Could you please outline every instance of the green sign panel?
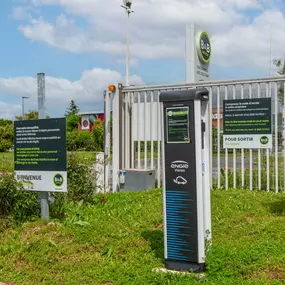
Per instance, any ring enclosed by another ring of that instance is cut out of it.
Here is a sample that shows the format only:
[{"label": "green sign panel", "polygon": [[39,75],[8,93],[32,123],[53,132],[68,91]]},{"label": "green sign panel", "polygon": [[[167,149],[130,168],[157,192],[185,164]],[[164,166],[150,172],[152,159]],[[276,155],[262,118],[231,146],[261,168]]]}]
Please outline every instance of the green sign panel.
[{"label": "green sign panel", "polygon": [[271,134],[271,98],[260,98],[256,99],[251,99],[229,100],[224,100],[223,104],[224,116],[224,127],[223,131],[225,135],[236,134]]},{"label": "green sign panel", "polygon": [[251,149],[272,148],[271,119],[271,98],[257,98],[255,99],[224,100],[223,104],[224,116],[223,136],[224,148],[247,148]]},{"label": "green sign panel", "polygon": [[188,143],[190,142],[189,131],[189,108],[188,106],[186,107],[178,107],[166,108],[166,117],[167,137],[167,143]]},{"label": "green sign panel", "polygon": [[48,119],[21,121],[15,121],[14,126],[14,144],[15,148],[14,155],[14,166],[16,179],[24,184],[24,189],[34,191],[63,192],[67,192],[67,173],[66,132],[66,118],[58,118],[56,119]]}]

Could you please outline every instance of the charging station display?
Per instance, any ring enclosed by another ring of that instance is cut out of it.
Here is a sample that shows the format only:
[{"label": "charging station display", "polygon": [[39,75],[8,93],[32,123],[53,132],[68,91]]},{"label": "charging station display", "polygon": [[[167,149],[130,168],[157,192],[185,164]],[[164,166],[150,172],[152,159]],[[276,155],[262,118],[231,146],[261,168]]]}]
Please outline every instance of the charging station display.
[{"label": "charging station display", "polygon": [[206,212],[210,212],[210,203],[203,201],[208,195],[203,187],[207,187],[208,183],[206,181],[207,173],[202,170],[205,161],[204,146],[208,148],[208,144],[204,144],[205,125],[204,118],[208,117],[207,109],[208,99],[208,93],[207,89],[190,89],[192,90],[174,91],[170,91],[161,93],[160,100],[163,104],[163,173],[164,225],[164,236],[165,264],[167,269],[176,270],[192,270],[196,272],[203,270],[205,261],[205,235],[206,229],[204,215],[204,210],[207,206]]},{"label": "charging station display", "polygon": [[171,108],[167,108],[166,110],[167,116],[166,121],[167,119],[167,142],[170,143],[188,143],[190,142],[189,133],[189,107],[175,107]]}]

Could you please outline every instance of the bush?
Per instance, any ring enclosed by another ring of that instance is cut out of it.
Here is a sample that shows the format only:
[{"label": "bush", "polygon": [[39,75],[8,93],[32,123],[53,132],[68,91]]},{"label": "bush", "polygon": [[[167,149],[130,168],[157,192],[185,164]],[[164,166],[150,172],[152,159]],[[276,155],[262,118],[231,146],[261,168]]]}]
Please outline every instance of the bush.
[{"label": "bush", "polygon": [[53,193],[51,194],[54,200],[54,201],[51,207],[51,216],[55,218],[63,218],[65,215],[65,208],[67,202],[77,202],[81,201],[87,203],[92,203],[96,188],[95,181],[95,175],[89,165],[81,159],[77,153],[75,152],[69,154],[68,157],[67,178],[68,180],[68,193]]},{"label": "bush", "polygon": [[83,131],[75,130],[71,132],[67,132],[67,150],[70,151],[83,150],[83,149],[87,151],[92,151],[96,149],[92,136],[89,131]]},{"label": "bush", "polygon": [[104,149],[104,122],[99,120],[96,120],[94,123],[94,127],[92,133],[94,144],[95,150],[98,152],[102,152]]},{"label": "bush", "polygon": [[92,136],[89,131],[80,131],[78,134],[77,139],[77,143],[78,149],[83,149],[87,151],[95,150],[97,148],[94,145],[94,140],[93,142]]},{"label": "bush", "polygon": [[16,181],[13,174],[7,174],[3,175],[0,175],[0,217],[2,221],[2,226],[4,229],[7,225],[10,218],[18,222],[22,222],[32,217],[38,216],[39,212],[38,193],[32,192],[24,191],[22,184]]},{"label": "bush", "polygon": [[8,150],[12,147],[13,143],[14,133],[14,129],[12,124],[8,124],[10,125],[0,126],[0,152],[3,152]]},{"label": "bush", "polygon": [[89,165],[82,160],[76,153],[71,153],[68,158],[67,178],[68,180],[68,192],[67,194],[68,200],[79,201],[83,200],[86,202],[92,202],[92,197],[95,191],[94,183],[95,177],[92,170]]}]

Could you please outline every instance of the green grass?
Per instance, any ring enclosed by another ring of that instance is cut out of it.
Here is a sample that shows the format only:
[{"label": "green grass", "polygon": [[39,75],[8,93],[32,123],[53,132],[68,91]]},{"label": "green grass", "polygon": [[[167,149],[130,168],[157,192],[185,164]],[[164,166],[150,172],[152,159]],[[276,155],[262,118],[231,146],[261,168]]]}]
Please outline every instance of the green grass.
[{"label": "green grass", "polygon": [[67,217],[65,221],[54,221],[48,224],[40,221],[29,223],[5,231],[0,237],[0,281],[12,282],[23,285],[44,284],[119,284],[123,285],[130,284],[169,284],[173,285],[200,284],[234,285],[241,284],[284,284],[285,276],[285,240],[284,236],[285,220],[285,195],[272,193],[242,190],[230,191],[214,190],[212,194],[213,247],[207,259],[207,271],[205,277],[198,281],[196,276],[173,275],[153,272],[153,268],[163,267],[163,241],[162,196],[160,189],[138,193],[109,194],[92,205],[87,206],[70,204],[67,208]]},{"label": "green grass", "polygon": [[4,153],[0,153],[0,172],[4,172],[8,171],[9,172],[13,172],[14,170],[14,152],[6,152]]},{"label": "green grass", "polygon": [[[0,153],[0,172],[4,171],[13,172],[14,170],[14,152],[6,152],[4,153]],[[78,152],[82,159],[83,159],[91,164],[95,162],[96,158],[96,152],[90,151],[78,151]]]}]

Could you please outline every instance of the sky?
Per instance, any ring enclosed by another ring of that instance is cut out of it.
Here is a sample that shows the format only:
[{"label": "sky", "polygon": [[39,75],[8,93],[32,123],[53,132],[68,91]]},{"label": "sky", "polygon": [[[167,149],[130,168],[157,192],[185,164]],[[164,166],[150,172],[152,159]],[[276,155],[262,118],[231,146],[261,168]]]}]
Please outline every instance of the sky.
[{"label": "sky", "polygon": [[[125,83],[125,67],[126,15],[121,5],[122,0],[2,0],[0,6],[0,30],[2,37],[0,48],[0,118],[14,119],[16,115],[21,115],[21,96],[29,96],[25,103],[25,111],[37,109],[37,89],[36,74],[43,71],[46,76],[46,113],[52,117],[62,117],[71,100],[75,100],[81,111],[96,111],[103,109],[103,92],[110,84]],[[212,45],[211,80],[227,80],[254,77],[269,77],[270,45],[271,41],[272,58],[283,58],[285,54],[285,0],[137,0],[133,0],[133,7],[134,12],[131,16],[131,55],[130,83],[137,85],[145,84],[180,83],[185,82],[185,28],[187,23],[195,22],[210,33]],[[276,72],[273,67],[272,74]]]}]

